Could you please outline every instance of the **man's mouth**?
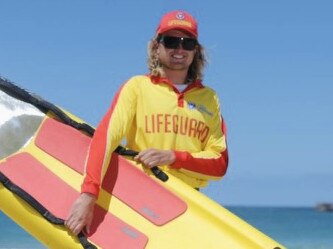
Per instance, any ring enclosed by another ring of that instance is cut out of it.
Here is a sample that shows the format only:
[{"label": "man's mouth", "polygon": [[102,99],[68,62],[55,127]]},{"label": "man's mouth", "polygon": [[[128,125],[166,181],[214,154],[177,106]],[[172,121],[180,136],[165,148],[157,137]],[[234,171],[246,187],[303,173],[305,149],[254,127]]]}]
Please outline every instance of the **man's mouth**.
[{"label": "man's mouth", "polygon": [[186,57],[183,55],[178,54],[174,54],[170,57],[177,59],[183,59]]}]

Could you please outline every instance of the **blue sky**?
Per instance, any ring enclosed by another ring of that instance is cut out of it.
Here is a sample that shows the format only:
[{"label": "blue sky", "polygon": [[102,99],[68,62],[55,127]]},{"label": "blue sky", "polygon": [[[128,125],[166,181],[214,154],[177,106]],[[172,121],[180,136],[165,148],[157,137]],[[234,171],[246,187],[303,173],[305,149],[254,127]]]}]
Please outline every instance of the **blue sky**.
[{"label": "blue sky", "polygon": [[260,1],[180,1],[158,1],[64,0],[52,1],[48,0],[20,1],[1,0],[0,5],[0,75],[70,111],[95,126],[108,107],[117,88],[132,75],[147,73],[146,58],[147,42],[153,35],[161,15],[170,10],[183,9],[192,13],[199,21],[199,40],[205,46],[209,59],[209,64],[206,70],[204,83],[216,90],[221,100],[223,114],[228,126],[228,139],[230,154],[229,171],[223,180],[212,184],[203,192],[224,205],[297,206],[311,206],[323,201],[333,201],[333,157],[331,151],[333,147],[333,101],[331,96],[333,92],[333,32],[333,2],[327,0],[313,1],[302,0]]}]

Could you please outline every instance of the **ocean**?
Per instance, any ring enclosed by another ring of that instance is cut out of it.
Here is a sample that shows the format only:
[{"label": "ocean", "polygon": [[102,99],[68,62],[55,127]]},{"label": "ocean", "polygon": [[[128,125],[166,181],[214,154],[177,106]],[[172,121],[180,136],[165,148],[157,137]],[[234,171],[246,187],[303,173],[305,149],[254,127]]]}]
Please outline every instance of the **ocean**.
[{"label": "ocean", "polygon": [[[292,208],[270,207],[226,207],[231,211],[266,234],[285,246],[289,249],[333,249],[333,212],[319,212],[312,208]],[[1,229],[0,238],[0,249],[44,249],[45,247],[14,223],[0,211],[0,225]]]},{"label": "ocean", "polygon": [[252,208],[244,207],[230,207],[228,209],[237,215],[289,249],[333,249],[333,212],[319,212],[314,209],[316,208],[292,208],[270,207],[271,208],[264,207]]}]

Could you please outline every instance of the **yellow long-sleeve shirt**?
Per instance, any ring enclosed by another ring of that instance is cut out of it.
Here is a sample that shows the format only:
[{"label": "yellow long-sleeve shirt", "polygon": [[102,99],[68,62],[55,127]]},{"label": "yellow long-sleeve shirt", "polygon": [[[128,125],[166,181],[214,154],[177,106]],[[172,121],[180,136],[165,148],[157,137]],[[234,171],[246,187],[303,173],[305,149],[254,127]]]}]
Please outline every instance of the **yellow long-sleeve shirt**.
[{"label": "yellow long-sleeve shirt", "polygon": [[179,178],[193,187],[199,188],[207,185],[208,180],[221,178],[227,171],[228,157],[225,133],[225,126],[220,113],[220,104],[216,93],[211,89],[202,85],[200,81],[191,83],[181,94],[168,79],[145,75],[133,77],[122,86],[116,95],[110,108],[98,126],[92,140],[86,164],[86,176],[81,190],[98,196],[101,181],[109,164],[112,153],[125,137],[128,148],[139,151],[151,148],[166,150],[173,149],[177,158],[172,165],[161,167],[167,172]]}]

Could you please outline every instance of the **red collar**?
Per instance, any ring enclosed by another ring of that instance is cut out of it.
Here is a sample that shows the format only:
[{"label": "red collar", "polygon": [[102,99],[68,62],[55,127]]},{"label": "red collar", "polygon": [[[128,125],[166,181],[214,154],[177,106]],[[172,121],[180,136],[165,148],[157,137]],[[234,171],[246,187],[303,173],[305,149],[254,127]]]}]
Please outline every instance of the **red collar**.
[{"label": "red collar", "polygon": [[[173,89],[177,89],[173,86],[175,85],[168,79],[164,77],[154,76],[150,74],[146,75],[151,79],[151,82],[155,84],[159,84],[163,83],[167,84],[173,88]],[[197,80],[193,82],[192,82],[189,87],[186,91],[195,87],[202,88],[204,87],[201,80]]]}]

